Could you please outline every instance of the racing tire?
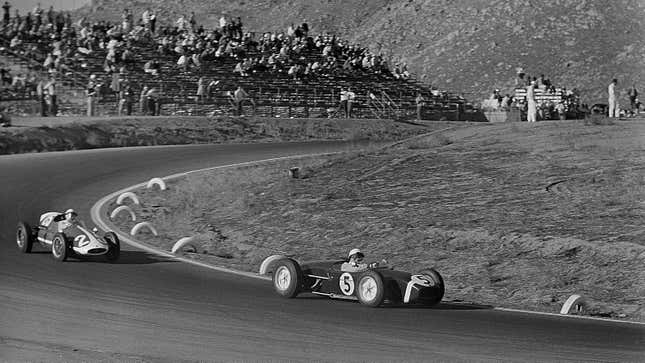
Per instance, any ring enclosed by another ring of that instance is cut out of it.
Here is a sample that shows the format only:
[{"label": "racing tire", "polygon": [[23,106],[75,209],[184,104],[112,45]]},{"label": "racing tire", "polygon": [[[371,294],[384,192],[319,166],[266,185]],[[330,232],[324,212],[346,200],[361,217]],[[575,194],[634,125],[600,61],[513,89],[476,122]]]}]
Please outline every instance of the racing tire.
[{"label": "racing tire", "polygon": [[106,253],[106,257],[107,261],[112,263],[118,261],[120,254],[120,242],[117,235],[113,232],[106,232],[103,238],[107,242],[108,246],[108,252]]},{"label": "racing tire", "polygon": [[70,253],[70,247],[68,241],[62,233],[56,233],[52,240],[52,254],[55,260],[62,262],[66,261]]},{"label": "racing tire", "polygon": [[438,304],[443,298],[445,293],[445,288],[444,281],[442,277],[439,272],[432,268],[428,268],[423,270],[418,273],[424,275],[431,278],[434,283],[434,288],[437,290],[433,297],[429,299],[425,299],[423,302],[424,305],[429,305],[429,306]]},{"label": "racing tire", "polygon": [[273,271],[273,276],[272,278],[274,289],[280,296],[287,298],[295,298],[300,292],[303,281],[303,275],[300,267],[298,263],[292,259],[281,259],[275,263]]},{"label": "racing tire", "polygon": [[19,222],[17,227],[16,236],[16,241],[19,248],[21,252],[26,253],[30,253],[32,249],[34,238],[33,232],[30,226],[25,222]]},{"label": "racing tire", "polygon": [[361,275],[356,286],[356,294],[360,303],[367,306],[373,307],[377,307],[381,305],[385,299],[385,285],[382,277],[377,271],[367,271]]}]

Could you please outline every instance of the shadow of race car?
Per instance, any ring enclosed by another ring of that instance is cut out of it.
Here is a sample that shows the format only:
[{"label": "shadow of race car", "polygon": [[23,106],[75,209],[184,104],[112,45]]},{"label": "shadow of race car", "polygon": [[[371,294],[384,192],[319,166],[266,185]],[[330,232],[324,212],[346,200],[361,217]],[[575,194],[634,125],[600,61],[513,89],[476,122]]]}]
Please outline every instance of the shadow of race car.
[{"label": "shadow of race car", "polygon": [[276,293],[284,298],[294,298],[301,293],[311,293],[336,299],[354,300],[371,307],[377,307],[383,304],[421,304],[430,306],[439,303],[444,296],[445,288],[442,276],[435,270],[431,268],[425,269],[415,274],[396,270],[388,266],[380,266],[372,263],[366,270],[355,272],[341,270],[341,266],[345,261],[317,261],[300,264],[294,259],[276,255],[265,259],[260,274],[272,273],[273,286]]},{"label": "shadow of race car", "polygon": [[62,230],[59,223],[65,219],[65,214],[57,212],[48,212],[41,215],[38,226],[33,228],[27,223],[22,221],[18,223],[16,234],[16,241],[20,250],[25,253],[31,252],[34,242],[39,242],[44,248],[50,248],[55,259],[62,262],[71,257],[94,256],[104,256],[110,263],[118,260],[120,252],[120,242],[115,232],[106,232],[103,236],[99,236],[97,228],[88,229],[82,221],[68,224]]}]

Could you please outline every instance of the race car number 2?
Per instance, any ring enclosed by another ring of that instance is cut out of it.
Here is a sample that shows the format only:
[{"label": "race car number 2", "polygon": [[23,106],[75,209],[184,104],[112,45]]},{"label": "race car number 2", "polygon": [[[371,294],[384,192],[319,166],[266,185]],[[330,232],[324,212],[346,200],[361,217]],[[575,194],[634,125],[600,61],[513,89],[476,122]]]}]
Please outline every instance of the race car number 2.
[{"label": "race car number 2", "polygon": [[351,274],[346,272],[340,276],[339,281],[339,286],[342,293],[346,295],[352,295],[354,291],[355,286],[353,278]]}]

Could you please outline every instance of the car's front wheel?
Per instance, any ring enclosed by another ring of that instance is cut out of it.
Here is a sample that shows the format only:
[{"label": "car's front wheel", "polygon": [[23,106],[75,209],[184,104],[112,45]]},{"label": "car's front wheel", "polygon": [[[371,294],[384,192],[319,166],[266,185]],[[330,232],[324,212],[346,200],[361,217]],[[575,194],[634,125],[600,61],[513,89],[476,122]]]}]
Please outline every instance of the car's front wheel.
[{"label": "car's front wheel", "polygon": [[31,252],[34,238],[33,233],[31,227],[27,223],[23,222],[19,222],[17,227],[16,236],[16,242],[21,252],[26,253]]},{"label": "car's front wheel", "polygon": [[291,259],[283,259],[276,262],[273,274],[273,283],[275,291],[280,295],[287,298],[293,298],[297,296],[300,291],[300,288],[303,282],[303,277],[301,269],[298,263]]},{"label": "car's front wheel", "polygon": [[52,242],[52,254],[55,260],[62,262],[66,261],[69,254],[69,245],[65,237],[62,233],[58,233],[53,236]]},{"label": "car's front wheel", "polygon": [[443,279],[439,272],[432,268],[426,268],[418,273],[432,280],[432,288],[434,292],[430,298],[424,299],[423,303],[426,305],[434,305],[438,303],[442,300],[445,293],[445,287]]},{"label": "car's front wheel", "polygon": [[357,291],[356,293],[360,303],[372,307],[376,307],[382,304],[385,298],[385,290],[382,276],[377,271],[367,271],[358,279]]},{"label": "car's front wheel", "polygon": [[113,232],[106,232],[103,239],[107,242],[108,246],[108,251],[106,257],[108,262],[116,262],[120,255],[120,242],[117,235]]}]

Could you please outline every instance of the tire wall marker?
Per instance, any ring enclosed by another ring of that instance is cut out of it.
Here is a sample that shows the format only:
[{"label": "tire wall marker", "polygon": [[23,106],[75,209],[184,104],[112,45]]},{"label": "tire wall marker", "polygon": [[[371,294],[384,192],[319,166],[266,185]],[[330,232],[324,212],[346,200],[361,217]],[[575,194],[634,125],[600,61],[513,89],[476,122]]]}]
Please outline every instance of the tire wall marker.
[{"label": "tire wall marker", "polygon": [[114,220],[114,219],[119,213],[123,211],[127,211],[128,212],[130,216],[132,221],[136,221],[136,216],[134,212],[129,206],[125,205],[121,205],[113,210],[110,215],[110,219]]}]

